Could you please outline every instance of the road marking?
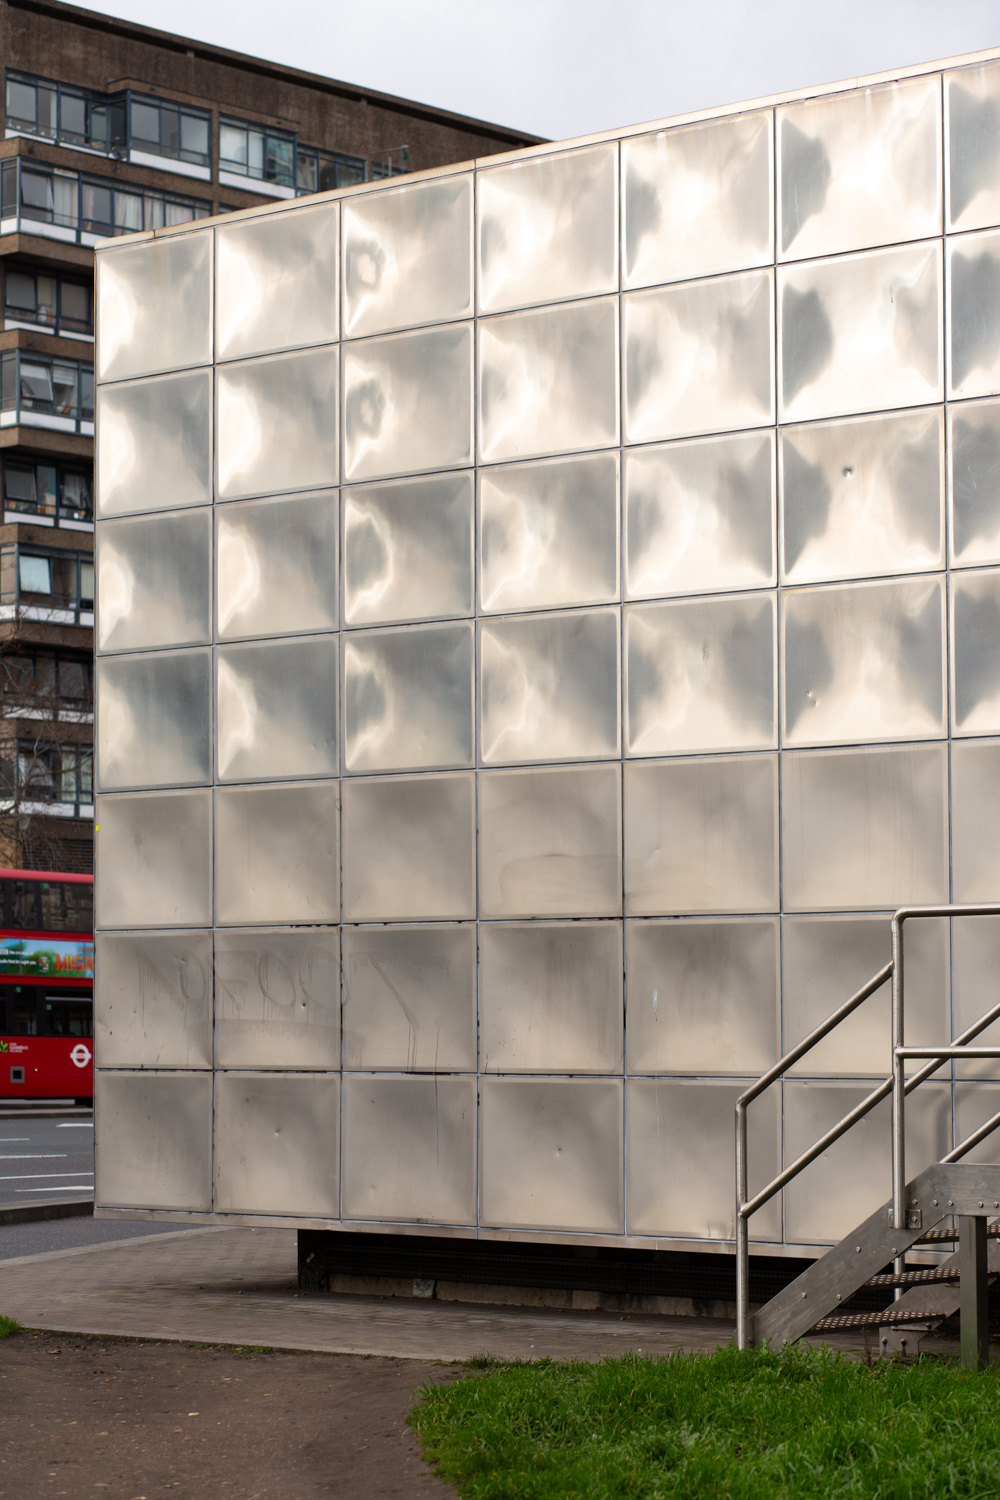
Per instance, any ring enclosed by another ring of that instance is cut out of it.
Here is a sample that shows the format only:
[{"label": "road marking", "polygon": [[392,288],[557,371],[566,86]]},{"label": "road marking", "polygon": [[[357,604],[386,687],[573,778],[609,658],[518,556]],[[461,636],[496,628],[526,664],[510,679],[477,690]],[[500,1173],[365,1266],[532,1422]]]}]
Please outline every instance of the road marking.
[{"label": "road marking", "polygon": [[57,1124],[56,1128],[86,1129],[91,1130],[94,1128],[93,1123],[62,1122]]},{"label": "road marking", "polygon": [[78,1172],[70,1173],[25,1174],[20,1174],[9,1176],[0,1176],[0,1182],[7,1181],[32,1180],[46,1178],[63,1178],[67,1176],[80,1176],[93,1177],[93,1172]]},{"label": "road marking", "polygon": [[0,1138],[0,1144],[19,1143],[30,1141],[31,1137],[26,1137],[22,1138]]},{"label": "road marking", "polygon": [[0,1156],[0,1161],[33,1160],[66,1159],[69,1153],[44,1153],[42,1154],[16,1154]]},{"label": "road marking", "polygon": [[89,1184],[71,1184],[62,1186],[54,1186],[43,1189],[39,1188],[23,1189],[15,1190],[19,1193],[48,1193],[62,1191],[75,1191],[85,1193],[94,1193],[94,1188]]}]

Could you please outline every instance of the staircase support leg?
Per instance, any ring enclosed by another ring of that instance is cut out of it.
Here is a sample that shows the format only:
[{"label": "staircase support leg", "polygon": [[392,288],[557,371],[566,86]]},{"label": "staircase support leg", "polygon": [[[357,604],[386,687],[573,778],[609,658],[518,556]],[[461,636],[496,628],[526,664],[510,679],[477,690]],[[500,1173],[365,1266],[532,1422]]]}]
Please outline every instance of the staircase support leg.
[{"label": "staircase support leg", "polygon": [[961,1359],[966,1369],[983,1370],[989,1365],[987,1237],[987,1222],[985,1216],[961,1215],[959,1219],[959,1246],[961,1342]]}]

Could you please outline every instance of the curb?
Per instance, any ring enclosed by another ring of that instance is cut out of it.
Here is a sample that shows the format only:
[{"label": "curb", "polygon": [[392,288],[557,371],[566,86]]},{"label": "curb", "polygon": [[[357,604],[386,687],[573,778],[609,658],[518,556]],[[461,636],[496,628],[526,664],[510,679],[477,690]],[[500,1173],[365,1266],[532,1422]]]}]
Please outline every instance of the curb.
[{"label": "curb", "polygon": [[94,1207],[93,1198],[78,1198],[32,1204],[0,1204],[0,1226],[31,1222],[40,1222],[73,1217],[93,1216]]}]

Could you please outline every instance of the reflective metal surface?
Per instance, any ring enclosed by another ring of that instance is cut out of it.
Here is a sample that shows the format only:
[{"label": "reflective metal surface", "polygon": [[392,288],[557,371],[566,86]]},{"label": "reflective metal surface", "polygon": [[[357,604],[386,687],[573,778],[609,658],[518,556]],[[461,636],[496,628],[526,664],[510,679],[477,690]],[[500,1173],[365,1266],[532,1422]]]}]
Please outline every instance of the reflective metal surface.
[{"label": "reflective metal surface", "polygon": [[101,334],[97,350],[97,376],[105,382],[208,363],[212,358],[212,231],[203,231],[120,250],[116,255],[101,259],[97,283],[98,316]]},{"label": "reflective metal surface", "polygon": [[955,230],[976,228],[1000,222],[1000,142],[997,131],[997,120],[1000,115],[1000,65],[994,61],[979,67],[967,67],[944,75],[947,146],[947,228]]},{"label": "reflective metal surface", "polygon": [[[978,919],[956,918],[953,922],[953,978],[954,1034],[959,1035],[994,1004],[997,968],[1000,961],[1000,919],[992,916]],[[956,1077],[1000,1079],[1000,1064],[994,1058],[980,1061],[956,1064]],[[1000,1046],[1000,1022],[977,1034],[976,1043],[985,1046]],[[975,1126],[995,1112],[993,1105],[979,1119],[963,1127],[958,1138],[963,1139]],[[986,1160],[993,1153],[987,1141],[987,1153],[979,1159]]]},{"label": "reflective metal surface", "polygon": [[343,916],[344,922],[474,918],[475,914],[475,780],[471,772],[439,775],[345,780],[342,786],[343,805],[342,866]]},{"label": "reflective metal surface", "polygon": [[339,204],[326,202],[277,217],[265,216],[222,226],[217,230],[216,356],[220,361],[336,341],[339,328]]},{"label": "reflective metal surface", "polygon": [[211,503],[212,496],[211,371],[201,371],[102,388],[97,397],[100,436],[96,457],[96,513],[101,517]]},{"label": "reflective metal surface", "polygon": [[1000,402],[986,401],[949,407],[950,509],[951,554],[953,566],[960,567],[1000,561]]},{"label": "reflective metal surface", "polygon": [[98,797],[94,815],[100,850],[95,876],[95,923],[102,928],[211,926],[212,914],[212,847],[211,792],[207,790]]},{"label": "reflective metal surface", "polygon": [[473,462],[473,339],[471,323],[346,344],[343,356],[343,384],[344,480],[351,481],[431,470],[456,468]]},{"label": "reflective metal surface", "polygon": [[338,867],[339,823],[339,784],[319,781],[288,785],[218,788],[215,794],[215,916],[218,924],[338,922],[340,915]]},{"label": "reflective metal surface", "polygon": [[267,1074],[221,1072],[216,1080],[214,1145],[215,1207],[218,1212],[254,1212],[258,1203],[267,1202],[273,1212],[293,1215],[337,1217],[339,1210],[339,1159],[340,1079],[337,1075]]},{"label": "reflective metal surface", "polygon": [[952,746],[952,834],[953,898],[956,902],[991,901],[1000,883],[1000,741],[960,741]]},{"label": "reflective metal surface", "polygon": [[216,373],[216,414],[217,498],[228,500],[337,484],[339,477],[338,420],[338,362],[336,349],[317,349],[220,366]]},{"label": "reflective metal surface", "polygon": [[474,486],[472,473],[460,473],[349,489],[343,493],[344,626],[393,623],[439,617],[471,615],[475,610],[474,551]]},{"label": "reflective metal surface", "polygon": [[444,1071],[476,1071],[477,1061],[477,948],[475,923],[415,926],[347,928],[343,929],[343,1065],[345,1070]]},{"label": "reflective metal surface", "polygon": [[199,644],[211,640],[212,537],[210,512],[202,510],[121,520],[102,527],[97,539],[97,585],[101,601],[97,642],[98,650],[110,651]]},{"label": "reflective metal surface", "polygon": [[474,632],[471,622],[352,633],[344,640],[344,770],[350,772],[471,766],[474,755]]},{"label": "reflective metal surface", "polygon": [[328,491],[313,495],[302,495],[223,507],[216,511],[216,602],[218,638],[222,640],[337,629],[339,622],[338,587],[338,493]]},{"label": "reflective metal surface", "polygon": [[216,933],[214,976],[215,1063],[220,1068],[269,1069],[338,1069],[340,1065],[340,961],[338,928],[318,928],[229,930]]},{"label": "reflective metal surface", "polygon": [[213,1063],[212,1036],[212,933],[191,930],[166,933],[100,933],[96,939],[96,962],[103,979],[97,993],[94,1018],[95,1047],[102,1068],[211,1068]]},{"label": "reflective metal surface", "polygon": [[216,653],[217,777],[219,781],[261,780],[316,775],[336,775],[339,769],[338,720],[338,636],[331,635],[219,648]]},{"label": "reflective metal surface", "polygon": [[995,230],[948,241],[948,266],[950,342],[948,372],[948,395],[953,398],[988,395],[1000,390],[1000,231]]},{"label": "reflective metal surface", "polygon": [[345,338],[471,316],[473,309],[473,186],[471,173],[387,189],[343,202]]},{"label": "reflective metal surface", "polygon": [[206,649],[177,652],[161,652],[142,656],[99,659],[95,667],[99,785],[103,791],[209,782],[212,774],[211,715],[211,652]]},{"label": "reflective metal surface", "polygon": [[476,1081],[474,1077],[404,1077],[345,1073],[343,1080],[343,1218],[361,1220],[398,1220],[424,1223],[475,1224],[477,1202],[476,1125]]},{"label": "reflective metal surface", "polygon": [[206,1072],[116,1072],[101,1069],[96,1076],[102,1106],[95,1114],[96,1199],[103,1205],[117,1207],[146,1207],[154,1195],[158,1208],[209,1211],[212,1204],[212,1075]]},{"label": "reflective metal surface", "polygon": [[953,733],[964,735],[1000,733],[1000,666],[996,648],[1000,623],[1000,570],[978,570],[956,576],[952,586],[952,619]]}]

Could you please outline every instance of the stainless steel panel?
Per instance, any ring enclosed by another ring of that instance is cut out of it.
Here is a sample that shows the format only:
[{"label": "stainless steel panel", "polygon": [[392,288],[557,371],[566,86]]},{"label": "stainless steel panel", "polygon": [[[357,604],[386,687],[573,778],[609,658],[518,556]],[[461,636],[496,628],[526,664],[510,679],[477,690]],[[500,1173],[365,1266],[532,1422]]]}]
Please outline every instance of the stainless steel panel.
[{"label": "stainless steel panel", "polygon": [[338,484],[339,478],[338,415],[338,352],[336,347],[282,354],[220,367],[216,371],[218,499],[228,500]]},{"label": "stainless steel panel", "polygon": [[211,716],[211,651],[204,649],[129,657],[103,658],[96,663],[97,747],[97,781],[103,791],[211,781],[212,769]]},{"label": "stainless steel panel", "polygon": [[472,262],[473,206],[472,173],[432,179],[343,200],[345,338],[471,316],[473,311]]},{"label": "stainless steel panel", "polygon": [[220,639],[338,629],[338,507],[336,491],[317,494],[265,500],[219,508],[216,512],[217,577],[216,582],[217,630]]},{"label": "stainless steel panel", "polygon": [[[996,977],[1000,961],[1000,918],[995,917],[955,918],[952,925],[954,1034],[959,1036],[997,1003]],[[956,1078],[1000,1079],[1000,1058],[955,1064]],[[976,1036],[973,1045],[1000,1046],[1000,1023],[994,1023]],[[911,922],[906,929],[906,961],[909,962],[909,944],[913,929],[924,924]],[[988,1142],[989,1152],[982,1160],[996,1160],[997,1137]],[[993,1102],[976,1125],[996,1112],[997,1104]],[[968,1131],[962,1129],[959,1104],[959,1141]]]},{"label": "stainless steel panel", "polygon": [[774,341],[773,274],[769,269],[627,295],[623,300],[625,441],[632,443],[766,425],[774,422]]},{"label": "stainless steel panel", "polygon": [[770,111],[744,114],[622,141],[624,286],[628,289],[757,266],[773,260],[773,153]]},{"label": "stainless steel panel", "polygon": [[1000,741],[958,742],[952,746],[952,827],[953,901],[958,902],[993,902],[1000,899]]},{"label": "stainless steel panel", "polygon": [[210,613],[212,544],[210,512],[202,510],[122,520],[100,526],[96,538],[97,596],[97,644],[99,650],[133,650],[170,645],[181,646],[210,642],[212,631]]},{"label": "stainless steel panel", "polygon": [[97,396],[98,441],[96,459],[96,508],[99,518],[134,512],[165,510],[212,502],[211,371],[206,370],[102,388]]},{"label": "stainless steel panel", "polygon": [[348,489],[343,495],[344,623],[348,626],[392,623],[475,613],[474,558],[474,486],[471,472]]},{"label": "stainless steel panel", "polygon": [[348,1219],[430,1223],[475,1224],[477,1202],[476,1137],[476,1081],[474,1077],[401,1077],[346,1074],[343,1080],[343,1218]]},{"label": "stainless steel panel", "polygon": [[479,459],[485,463],[619,444],[618,314],[617,298],[562,305],[481,321],[478,326]]},{"label": "stainless steel panel", "polygon": [[470,766],[474,759],[474,639],[472,622],[353,633],[344,639],[344,771],[353,772]]},{"label": "stainless steel panel", "polygon": [[615,916],[621,913],[621,786],[619,765],[606,764],[586,767],[481,773],[479,780],[480,915],[484,917]]},{"label": "stainless steel panel", "polygon": [[943,396],[941,336],[942,318],[942,271],[940,242],[782,267],[778,274],[779,358],[779,420],[786,422],[940,401]]},{"label": "stainless steel panel", "polygon": [[[735,1102],[746,1083],[629,1080],[626,1093],[628,1233],[731,1240],[735,1232],[735,1180],[732,1143]],[[780,1137],[777,1094],[772,1091],[752,1105],[749,1116],[750,1192],[760,1189],[776,1175],[780,1165]],[[781,1194],[750,1220],[751,1238],[773,1241],[781,1240]]]},{"label": "stainless steel panel", "polygon": [[480,609],[486,613],[608,602],[619,598],[619,462],[617,453],[596,453],[585,457],[481,470],[479,476],[479,509]]},{"label": "stainless steel panel", "polygon": [[783,743],[790,746],[940,736],[947,733],[944,683],[945,597],[942,577],[923,577],[911,580],[785,591],[782,601]]},{"label": "stainless steel panel", "polygon": [[[833,1243],[848,1233],[891,1195],[890,1100],[886,1100],[824,1153],[785,1189],[785,1238],[800,1243]],[[859,1085],[837,1082],[786,1084],[784,1091],[784,1151],[786,1164],[795,1159],[866,1096],[872,1084]],[[908,1178],[912,1178],[933,1161],[938,1161],[951,1145],[950,1086],[928,1082],[907,1103],[906,1164]]]},{"label": "stainless steel panel", "polygon": [[109,381],[208,363],[212,358],[212,230],[206,230],[112,251],[98,257],[97,301],[100,338],[97,348],[97,379]]},{"label": "stainless steel panel", "polygon": [[938,744],[788,754],[783,757],[782,829],[784,902],[787,910],[893,908],[903,904],[933,904],[948,901],[948,747]]},{"label": "stainless steel panel", "polygon": [[545,1229],[619,1234],[623,1232],[623,1082],[619,1080],[483,1078],[481,1085],[480,1212],[482,1224],[502,1228]]},{"label": "stainless steel panel", "polygon": [[350,1070],[391,1069],[395,1071],[475,1071],[477,1060],[477,940],[475,923],[399,927],[344,928],[342,935],[343,969],[343,1067]]},{"label": "stainless steel panel", "polygon": [[510,163],[478,173],[478,301],[481,314],[616,290],[618,283],[618,143],[610,142],[583,149]]},{"label": "stainless steel panel", "polygon": [[759,1075],[779,1057],[779,947],[777,918],[671,920],[633,920],[626,924],[627,1069],[629,1073],[703,1073]]},{"label": "stainless steel panel", "polygon": [[896,83],[845,91],[831,96],[788,104],[777,110],[777,144],[779,163],[780,259],[795,259],[920,238],[942,233],[941,81],[937,74]]},{"label": "stainless steel panel", "polygon": [[625,763],[625,909],[627,915],[776,910],[778,905],[777,818],[777,757],[773,755],[743,755],[694,760]]},{"label": "stainless steel panel", "polygon": [[167,933],[97,933],[95,940],[99,981],[95,989],[94,1025],[95,1049],[102,1068],[212,1068],[212,949],[211,932],[189,931]]},{"label": "stainless steel panel", "polygon": [[95,1111],[96,1202],[99,1207],[126,1207],[210,1211],[212,1202],[212,1076],[206,1072],[170,1073],[99,1071],[95,1073],[97,1107]]},{"label": "stainless steel panel", "polygon": [[[215,938],[215,1061],[218,1068],[337,1070],[340,1065],[340,967],[339,934],[336,928],[220,930]],[[314,1144],[318,1150],[329,1134],[325,1130]],[[256,1206],[271,1209],[270,1200],[263,1197]]]},{"label": "stainless steel panel", "polygon": [[588,923],[581,922],[553,923],[535,921],[521,924],[484,924],[480,931],[479,1069],[495,1073],[621,1073],[623,1052],[622,935],[620,922]]},{"label": "stainless steel panel", "polygon": [[338,922],[339,916],[339,785],[335,782],[309,782],[290,785],[218,788],[215,795],[216,843],[215,872],[216,892],[216,920],[218,924]]},{"label": "stainless steel panel", "polygon": [[[784,1046],[790,1050],[863,986],[891,957],[890,917],[830,916],[786,917],[783,924]],[[905,925],[905,1041],[911,1045],[930,1045],[946,1041],[950,1033],[950,971],[948,921],[944,919],[925,919]],[[888,1076],[891,1071],[891,987],[887,982],[829,1036],[808,1052],[792,1071],[801,1075]]]},{"label": "stainless steel panel", "polygon": [[220,1213],[270,1213],[339,1219],[339,1162],[340,1078],[336,1075],[220,1073],[215,1082],[215,1210]]},{"label": "stainless steel panel", "polygon": [[344,481],[461,467],[473,462],[473,325],[461,324],[352,343],[344,347]]},{"label": "stainless steel panel", "polygon": [[479,627],[481,697],[480,758],[483,764],[618,756],[620,743],[619,610],[607,609],[482,621]]},{"label": "stainless steel panel", "polygon": [[983,396],[1000,391],[1000,231],[993,230],[948,240],[949,323],[950,343],[948,370],[948,394],[950,398]]},{"label": "stainless steel panel", "polygon": [[[996,1089],[995,1083],[962,1082],[957,1084],[955,1090],[955,1138],[958,1143],[994,1116],[997,1110]],[[998,1136],[994,1132],[971,1150],[963,1160],[972,1163],[986,1163],[993,1165],[997,1162]]]},{"label": "stainless steel panel", "polygon": [[339,770],[338,716],[338,636],[331,635],[219,648],[216,653],[217,726],[217,780],[237,781],[337,774]]},{"label": "stainless steel panel", "polygon": [[625,610],[626,754],[653,755],[698,751],[770,748],[777,745],[776,673],[777,667],[776,597],[772,592],[631,606]]},{"label": "stainless steel panel", "polygon": [[947,154],[947,228],[954,230],[976,228],[1000,222],[1000,135],[996,129],[1000,108],[1000,64],[994,61],[978,67],[966,67],[944,75]]},{"label": "stainless steel panel", "polygon": [[343,921],[348,922],[470,918],[475,916],[475,778],[471,772],[439,775],[346,780],[343,784]]},{"label": "stainless steel panel", "polygon": [[339,331],[338,306],[339,204],[328,202],[313,206],[224,225],[217,230],[217,360],[226,360],[335,341]]},{"label": "stainless steel panel", "polygon": [[944,423],[941,409],[783,429],[780,446],[782,541],[782,580],[794,584],[936,569],[944,566]]},{"label": "stainless steel panel", "polygon": [[774,439],[772,433],[753,434],[630,450],[625,457],[625,595],[631,598],[762,587],[776,582],[774,526]]},{"label": "stainless steel panel", "polygon": [[211,924],[212,815],[210,790],[99,797],[95,811],[95,842],[98,852],[95,873],[96,922],[99,927],[206,926]]},{"label": "stainless steel panel", "polygon": [[978,570],[954,577],[951,590],[952,634],[953,731],[959,735],[994,734],[1000,731],[1000,660],[997,655],[997,642],[1000,629],[1000,570]]},{"label": "stainless steel panel", "polygon": [[951,558],[953,566],[962,567],[1000,561],[1000,401],[978,402],[948,408],[949,425]]}]

